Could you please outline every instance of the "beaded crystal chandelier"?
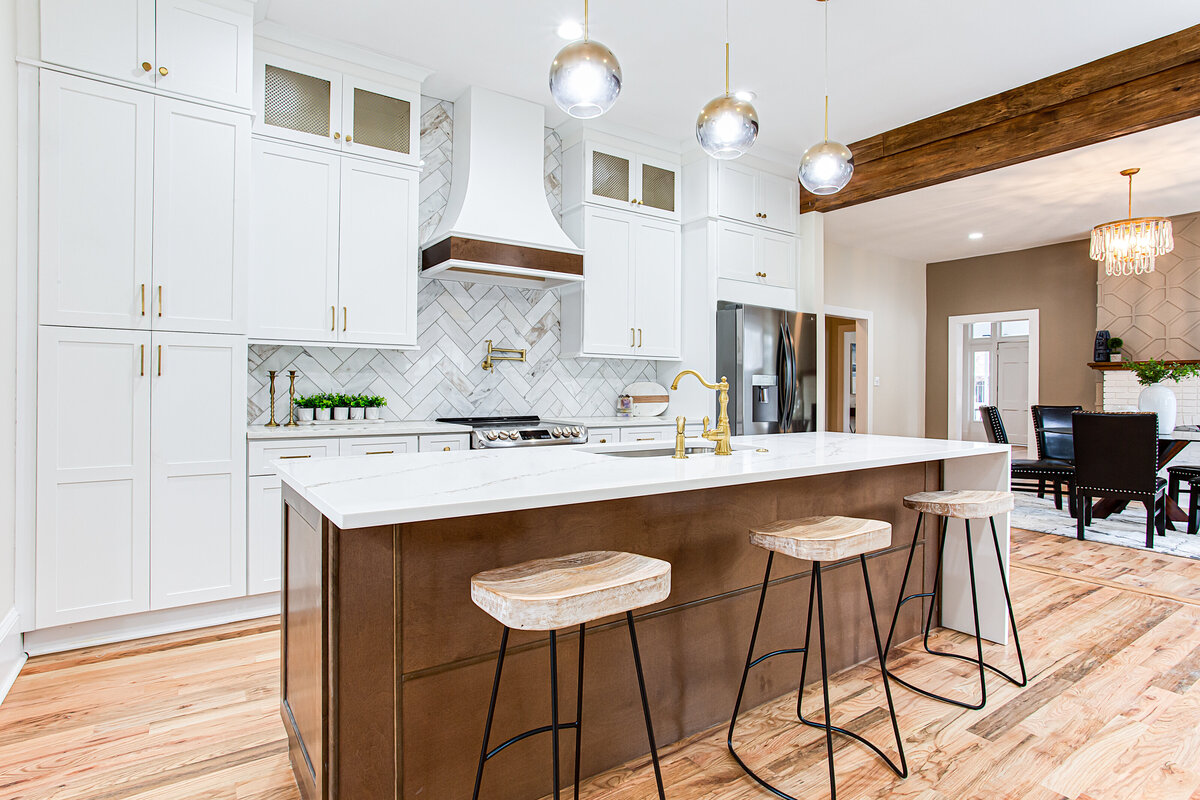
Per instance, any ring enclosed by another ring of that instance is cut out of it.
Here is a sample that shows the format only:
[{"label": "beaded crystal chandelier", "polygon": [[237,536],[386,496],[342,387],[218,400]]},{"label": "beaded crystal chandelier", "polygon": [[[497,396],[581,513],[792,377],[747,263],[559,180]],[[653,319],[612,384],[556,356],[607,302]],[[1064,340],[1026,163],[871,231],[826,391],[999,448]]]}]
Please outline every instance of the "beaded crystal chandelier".
[{"label": "beaded crystal chandelier", "polygon": [[1091,234],[1090,256],[1094,261],[1103,262],[1107,276],[1121,276],[1147,273],[1154,271],[1156,257],[1171,252],[1174,246],[1172,224],[1169,219],[1161,217],[1132,218],[1132,177],[1140,171],[1137,167],[1120,171],[1129,181],[1129,218],[1100,225],[1093,228]]}]

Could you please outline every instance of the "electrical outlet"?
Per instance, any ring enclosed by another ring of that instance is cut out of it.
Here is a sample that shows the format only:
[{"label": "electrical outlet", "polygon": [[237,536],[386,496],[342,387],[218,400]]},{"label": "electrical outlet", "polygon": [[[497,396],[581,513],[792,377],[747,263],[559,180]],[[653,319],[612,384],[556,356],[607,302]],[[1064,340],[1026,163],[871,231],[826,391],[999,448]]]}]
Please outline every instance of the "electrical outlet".
[{"label": "electrical outlet", "polygon": [[880,377],[876,376],[877,377],[874,377],[873,386],[877,387],[881,385],[881,381]]}]

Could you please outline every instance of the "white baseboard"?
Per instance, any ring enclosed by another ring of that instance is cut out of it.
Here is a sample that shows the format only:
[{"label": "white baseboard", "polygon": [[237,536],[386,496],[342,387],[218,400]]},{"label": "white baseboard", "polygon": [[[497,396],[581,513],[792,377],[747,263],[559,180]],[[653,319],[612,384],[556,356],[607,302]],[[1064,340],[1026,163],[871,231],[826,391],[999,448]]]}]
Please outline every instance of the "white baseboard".
[{"label": "white baseboard", "polygon": [[206,627],[274,615],[280,613],[280,594],[276,592],[259,595],[149,612],[29,631],[24,636],[24,649],[32,656]]},{"label": "white baseboard", "polygon": [[22,636],[20,630],[18,614],[15,607],[10,609],[0,622],[0,702],[1,704],[13,685],[27,657],[22,645]]}]

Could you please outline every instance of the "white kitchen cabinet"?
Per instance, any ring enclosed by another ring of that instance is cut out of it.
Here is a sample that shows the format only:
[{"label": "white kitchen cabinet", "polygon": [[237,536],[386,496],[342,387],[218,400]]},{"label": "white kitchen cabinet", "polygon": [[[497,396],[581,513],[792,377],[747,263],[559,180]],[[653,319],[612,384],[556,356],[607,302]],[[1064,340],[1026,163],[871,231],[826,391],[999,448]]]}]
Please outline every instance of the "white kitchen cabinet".
[{"label": "white kitchen cabinet", "polygon": [[335,70],[264,52],[257,57],[255,65],[255,132],[261,135],[361,156],[419,166],[420,112],[420,86],[398,79],[395,85],[371,81]]},{"label": "white kitchen cabinet", "polygon": [[678,162],[651,153],[631,141],[624,147],[588,140],[584,140],[565,148],[564,153],[563,194],[565,207],[570,208],[581,203],[588,203],[626,210],[663,219],[676,220],[680,219],[680,168]]},{"label": "white kitchen cabinet", "polygon": [[242,115],[44,70],[40,76],[39,257],[39,323],[55,325],[231,333],[244,331],[250,173],[248,122]]},{"label": "white kitchen cabinet", "polygon": [[152,336],[153,353],[152,388],[149,424],[151,435],[151,556],[150,567],[151,609],[159,609],[242,596],[246,594],[246,459],[245,428],[242,416],[246,394],[246,345],[243,337],[155,332]]},{"label": "white kitchen cabinet", "polygon": [[655,441],[674,441],[676,431],[674,426],[653,427],[647,426],[621,428],[621,443],[633,443]]},{"label": "white kitchen cabinet", "polygon": [[281,479],[273,474],[248,477],[247,508],[247,595],[254,595],[281,590],[282,540],[282,504]]},{"label": "white kitchen cabinet", "polygon": [[250,336],[256,339],[399,347],[416,347],[417,209],[418,175],[415,170],[340,156],[315,149],[259,139],[253,143],[255,181],[250,274]]},{"label": "white kitchen cabinet", "polygon": [[250,153],[249,120],[242,114],[212,109],[192,103],[158,98],[155,104],[153,267],[153,327],[158,330],[224,333],[240,333],[246,328],[246,277],[249,247]]},{"label": "white kitchen cabinet", "polygon": [[768,173],[745,165],[726,162],[721,162],[718,168],[717,213],[720,217],[794,233],[798,211],[799,193],[796,180]]},{"label": "white kitchen cabinet", "polygon": [[151,451],[149,418],[151,411],[150,334],[146,332],[40,327],[38,337],[38,418],[36,561],[36,626],[42,628],[149,610],[149,596]]},{"label": "white kitchen cabinet", "polygon": [[40,0],[41,59],[46,62],[195,97],[248,108],[251,100],[253,3],[230,0],[211,2],[196,0]]},{"label": "white kitchen cabinet", "polygon": [[343,343],[415,346],[417,337],[416,303],[418,242],[417,219],[418,193],[418,173],[411,169],[387,166],[353,159],[343,159],[341,166],[341,223],[339,240],[338,293],[342,316],[338,337]]},{"label": "white kitchen cabinet", "polygon": [[564,228],[585,251],[583,286],[564,289],[562,302],[564,350],[586,356],[669,359],[679,357],[681,342],[681,234],[678,224],[651,219],[635,213],[584,206],[564,215]]},{"label": "white kitchen cabinet", "polygon": [[418,452],[418,443],[417,436],[409,435],[396,436],[362,437],[349,437],[340,440],[339,451],[340,456],[359,456],[392,455]]},{"label": "white kitchen cabinet", "polygon": [[424,434],[419,436],[419,452],[435,452],[467,450],[470,446],[469,434]]},{"label": "white kitchen cabinet", "polygon": [[339,447],[338,440],[334,438],[315,438],[309,439],[254,440],[250,442],[248,448],[248,473],[252,476],[271,476],[276,474],[272,463],[276,461],[301,460],[330,457],[339,455]]},{"label": "white kitchen cabinet", "polygon": [[618,428],[589,428],[589,433],[588,444],[605,444],[616,443],[620,441],[621,430]]},{"label": "white kitchen cabinet", "polygon": [[796,282],[796,241],[794,236],[779,233],[752,226],[723,221],[718,224],[717,257],[718,276],[722,278],[778,288],[794,289]]},{"label": "white kitchen cabinet", "polygon": [[154,130],[154,96],[141,92],[44,70],[40,73],[39,196],[39,321],[44,324],[140,329],[149,329],[152,285]]}]

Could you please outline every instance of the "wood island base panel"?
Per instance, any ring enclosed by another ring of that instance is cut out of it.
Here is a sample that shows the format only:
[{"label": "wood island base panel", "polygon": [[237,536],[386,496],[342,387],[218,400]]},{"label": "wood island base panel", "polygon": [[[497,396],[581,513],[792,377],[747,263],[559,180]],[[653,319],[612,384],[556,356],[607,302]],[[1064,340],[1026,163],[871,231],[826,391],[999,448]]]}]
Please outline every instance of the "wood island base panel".
[{"label": "wood island base panel", "polygon": [[[671,562],[673,591],[666,601],[640,610],[635,617],[659,748],[727,720],[732,709],[767,555],[749,543],[749,528],[776,520],[831,513],[884,520],[893,525],[892,546],[868,558],[881,628],[889,623],[917,516],[899,502],[907,494],[942,488],[942,461],[923,462],[663,494],[341,530],[286,483],[283,488],[285,581],[282,626],[282,705],[293,770],[305,800],[367,800],[470,797],[502,628],[470,600],[470,577],[478,572],[531,559],[590,550],[625,550]],[[586,777],[648,753],[628,636],[619,617],[587,626],[582,773]],[[493,731],[494,742],[550,722],[548,634],[513,631]],[[860,572],[853,560],[829,569],[825,576],[830,671],[875,657]],[[759,651],[801,646],[811,563],[778,558],[759,639]],[[550,769],[548,737],[535,735],[488,762],[483,789],[488,800],[534,800],[544,795]],[[747,709],[796,689],[800,656],[769,661],[755,671],[743,706]],[[577,633],[565,632],[560,637],[560,720],[574,719]],[[923,567],[910,581],[910,591],[931,590],[935,551],[922,542],[917,551]],[[919,632],[922,604],[909,603],[899,621],[898,642]],[[563,775],[573,775],[573,733],[563,733]],[[810,683],[820,675],[810,664]]]}]

